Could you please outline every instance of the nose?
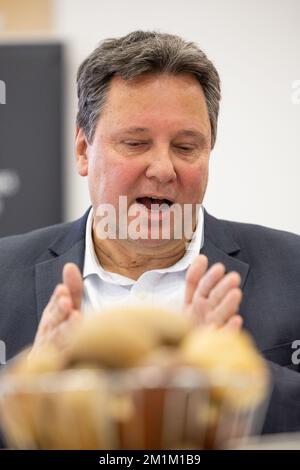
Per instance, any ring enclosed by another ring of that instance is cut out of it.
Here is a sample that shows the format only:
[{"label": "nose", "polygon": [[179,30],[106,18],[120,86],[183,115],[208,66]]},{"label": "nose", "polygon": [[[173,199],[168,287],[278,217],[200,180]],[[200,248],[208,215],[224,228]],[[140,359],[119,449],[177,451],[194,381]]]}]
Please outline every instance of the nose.
[{"label": "nose", "polygon": [[173,163],[168,151],[161,151],[159,152],[155,151],[150,157],[150,162],[147,168],[146,173],[146,177],[150,179],[156,179],[160,183],[166,184],[175,180],[176,178],[176,174]]}]

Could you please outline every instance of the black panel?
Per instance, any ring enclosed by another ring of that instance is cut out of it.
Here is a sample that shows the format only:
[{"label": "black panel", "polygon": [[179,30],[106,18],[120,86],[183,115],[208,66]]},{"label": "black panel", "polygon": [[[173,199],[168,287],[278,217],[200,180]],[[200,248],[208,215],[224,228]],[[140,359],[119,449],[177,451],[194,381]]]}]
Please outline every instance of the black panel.
[{"label": "black panel", "polygon": [[0,46],[0,80],[6,84],[6,104],[0,104],[0,236],[28,231],[40,227],[60,222],[62,218],[62,46],[58,44],[27,44],[21,45],[5,44]]}]

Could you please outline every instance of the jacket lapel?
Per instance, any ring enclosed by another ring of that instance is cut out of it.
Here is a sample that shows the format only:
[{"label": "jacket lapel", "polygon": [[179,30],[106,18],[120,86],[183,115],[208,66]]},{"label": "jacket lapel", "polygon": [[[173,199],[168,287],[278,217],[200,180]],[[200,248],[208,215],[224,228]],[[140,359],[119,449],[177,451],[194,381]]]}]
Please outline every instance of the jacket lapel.
[{"label": "jacket lapel", "polygon": [[43,311],[49,301],[54,289],[57,284],[62,282],[62,273],[64,265],[68,262],[75,263],[82,272],[83,268],[85,245],[85,230],[88,212],[80,219],[70,224],[67,224],[63,234],[58,237],[48,249],[48,259],[35,265],[36,285],[36,297],[38,321],[39,321]]},{"label": "jacket lapel", "polygon": [[200,252],[208,257],[209,265],[210,266],[214,263],[219,262],[223,263],[227,272],[232,271],[237,271],[241,277],[241,288],[243,288],[245,284],[249,270],[249,265],[237,258],[237,254],[240,252],[240,248],[229,228],[226,222],[215,218],[210,215],[204,210],[204,246]]}]

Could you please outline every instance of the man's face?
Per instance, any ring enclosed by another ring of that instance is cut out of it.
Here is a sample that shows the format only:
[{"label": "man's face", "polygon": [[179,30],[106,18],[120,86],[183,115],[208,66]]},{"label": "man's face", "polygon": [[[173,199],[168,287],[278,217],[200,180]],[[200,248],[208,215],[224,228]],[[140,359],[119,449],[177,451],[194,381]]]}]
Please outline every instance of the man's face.
[{"label": "man's face", "polygon": [[[110,204],[119,209],[119,196],[126,196],[128,207],[139,204],[144,218],[159,224],[167,213],[151,210],[151,205],[158,197],[158,203],[165,202],[170,206],[176,203],[182,207],[186,204],[197,204],[202,203],[207,184],[209,159],[211,143],[211,130],[205,98],[201,86],[193,76],[186,74],[177,75],[155,74],[147,74],[133,81],[126,81],[117,76],[112,79],[106,102],[98,122],[92,144],[88,144],[82,131],[78,131],[76,145],[78,171],[83,176],[88,176],[89,192],[95,213],[100,204]],[[128,216],[129,223],[134,217]]]}]

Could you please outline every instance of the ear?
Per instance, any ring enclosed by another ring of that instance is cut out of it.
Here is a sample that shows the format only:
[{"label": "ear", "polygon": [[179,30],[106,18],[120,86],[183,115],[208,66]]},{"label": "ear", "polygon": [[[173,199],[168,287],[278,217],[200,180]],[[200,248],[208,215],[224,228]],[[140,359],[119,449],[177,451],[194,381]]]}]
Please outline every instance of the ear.
[{"label": "ear", "polygon": [[85,134],[82,128],[79,128],[77,125],[76,129],[75,148],[75,154],[77,162],[77,169],[78,173],[82,176],[87,176],[88,172],[88,158],[87,154],[88,144]]}]

